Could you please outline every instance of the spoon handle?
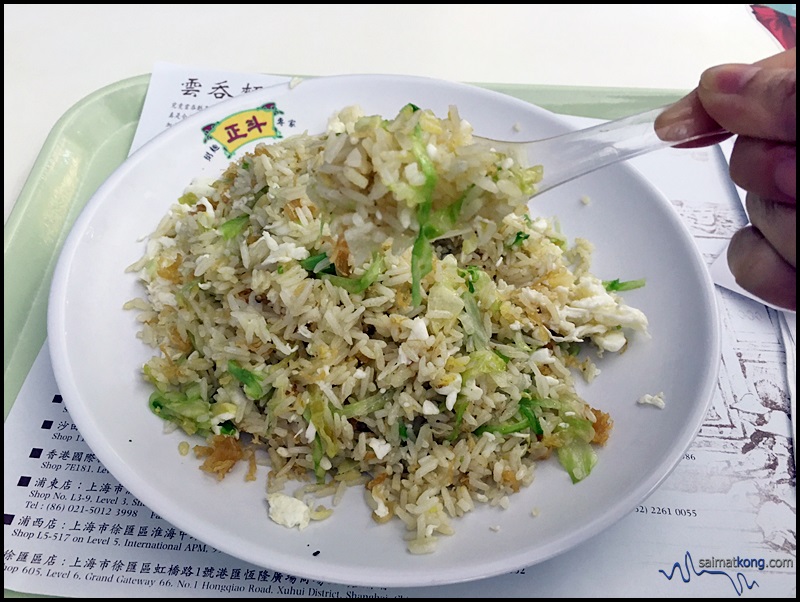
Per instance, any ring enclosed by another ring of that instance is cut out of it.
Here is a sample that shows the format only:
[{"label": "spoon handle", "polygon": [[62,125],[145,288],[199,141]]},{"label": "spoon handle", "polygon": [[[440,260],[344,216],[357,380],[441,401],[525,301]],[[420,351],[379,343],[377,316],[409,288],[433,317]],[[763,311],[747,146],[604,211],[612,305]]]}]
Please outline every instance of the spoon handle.
[{"label": "spoon handle", "polygon": [[668,107],[664,106],[590,127],[549,138],[526,143],[530,165],[543,164],[544,176],[537,188],[537,194],[578,177],[614,163],[626,160],[656,150],[705,138],[718,137],[725,132],[720,130],[679,138],[670,137],[668,141],[659,137],[656,127],[656,119]]}]

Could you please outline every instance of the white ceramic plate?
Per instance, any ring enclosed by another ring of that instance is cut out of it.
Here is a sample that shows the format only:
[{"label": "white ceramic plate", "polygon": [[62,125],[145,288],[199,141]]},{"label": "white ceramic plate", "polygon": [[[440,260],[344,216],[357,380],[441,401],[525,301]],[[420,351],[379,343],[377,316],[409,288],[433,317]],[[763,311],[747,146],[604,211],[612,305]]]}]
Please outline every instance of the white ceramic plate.
[{"label": "white ceramic plate", "polygon": [[[266,470],[260,470],[258,482],[245,482],[239,470],[219,482],[200,471],[192,453],[184,457],[177,452],[183,433],[163,434],[162,421],[148,410],[149,388],[139,370],[153,352],[136,338],[135,312],[122,310],[124,302],[144,293],[126,267],[140,258],[148,235],[191,179],[201,174],[217,175],[229,162],[215,138],[204,139],[203,126],[220,121],[216,134],[231,137],[246,130],[245,123],[225,131],[228,116],[273,102],[282,115],[281,135],[323,132],[329,117],[345,106],[359,103],[366,112],[392,117],[409,101],[443,116],[453,103],[480,135],[521,139],[555,134],[569,129],[557,116],[519,100],[475,87],[421,78],[370,75],[329,77],[304,81],[293,88],[283,85],[233,99],[183,121],[143,147],[113,173],[87,204],[66,242],[53,278],[48,317],[48,337],[56,379],[74,422],[100,460],[123,485],[160,516],[196,538],[245,561],[298,576],[354,585],[389,586],[426,586],[472,580],[500,574],[543,561],[580,544],[629,513],[668,476],[699,429],[715,386],[719,359],[719,338],[713,287],[691,237],[666,199],[626,164],[609,167],[543,194],[532,202],[534,214],[557,215],[568,238],[583,236],[595,244],[593,272],[603,279],[647,279],[647,287],[626,293],[626,300],[649,316],[651,340],[638,337],[624,355],[609,354],[600,364],[601,376],[579,390],[592,405],[610,413],[616,423],[608,445],[599,451],[599,463],[589,478],[574,486],[556,461],[539,463],[534,484],[511,498],[510,509],[482,508],[455,522],[456,535],[442,538],[434,555],[416,556],[407,553],[399,520],[383,526],[373,523],[359,487],[351,490],[331,518],[299,531],[277,525],[268,518],[265,497]],[[665,410],[635,403],[643,394],[664,392]],[[587,206],[579,200],[586,194],[593,200]]]}]

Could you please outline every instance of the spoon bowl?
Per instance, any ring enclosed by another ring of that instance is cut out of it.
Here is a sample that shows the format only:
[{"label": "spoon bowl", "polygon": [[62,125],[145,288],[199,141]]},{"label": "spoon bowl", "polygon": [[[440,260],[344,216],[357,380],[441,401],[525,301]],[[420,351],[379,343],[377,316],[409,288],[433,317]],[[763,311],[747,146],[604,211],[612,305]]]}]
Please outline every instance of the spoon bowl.
[{"label": "spoon bowl", "polygon": [[475,139],[491,143],[496,149],[526,159],[530,165],[544,165],[543,180],[537,184],[536,195],[554,187],[606,166],[666,147],[679,146],[693,142],[716,141],[727,133],[720,128],[700,133],[692,132],[687,128],[681,128],[658,118],[670,107],[668,105],[556,136],[532,141],[502,141],[474,135]]}]

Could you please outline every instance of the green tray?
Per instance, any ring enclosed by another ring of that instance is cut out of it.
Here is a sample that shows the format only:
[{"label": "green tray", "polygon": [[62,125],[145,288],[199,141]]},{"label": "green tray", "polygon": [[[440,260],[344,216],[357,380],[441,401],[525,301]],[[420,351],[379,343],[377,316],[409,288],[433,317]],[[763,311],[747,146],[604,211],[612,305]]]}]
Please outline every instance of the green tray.
[{"label": "green tray", "polygon": [[[65,238],[83,207],[102,182],[126,159],[139,119],[150,79],[150,75],[142,75],[114,83],[91,94],[77,103],[62,116],[51,131],[17,200],[4,229],[4,421],[34,361],[45,341],[47,304],[52,274]],[[580,116],[611,119],[673,102],[685,91],[583,87],[537,86],[480,83],[476,85],[513,96],[558,113]],[[18,597],[26,595],[5,590],[5,597]]]}]

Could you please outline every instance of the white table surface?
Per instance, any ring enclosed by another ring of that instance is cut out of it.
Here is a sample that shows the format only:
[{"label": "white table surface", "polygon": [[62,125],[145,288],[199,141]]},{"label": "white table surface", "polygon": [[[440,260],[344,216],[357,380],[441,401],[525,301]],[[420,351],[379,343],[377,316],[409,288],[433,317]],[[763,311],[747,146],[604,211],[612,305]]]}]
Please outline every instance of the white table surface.
[{"label": "white table surface", "polygon": [[537,5],[485,4],[473,5],[419,4],[359,5],[201,4],[41,5],[4,4],[4,223],[9,215],[49,131],[64,112],[97,89],[120,80],[150,72],[157,61],[238,71],[302,75],[377,73],[420,75],[467,82],[647,88],[691,90],[704,68],[724,62],[752,62],[780,51],[777,41],[754,19],[747,4],[709,5]]}]

